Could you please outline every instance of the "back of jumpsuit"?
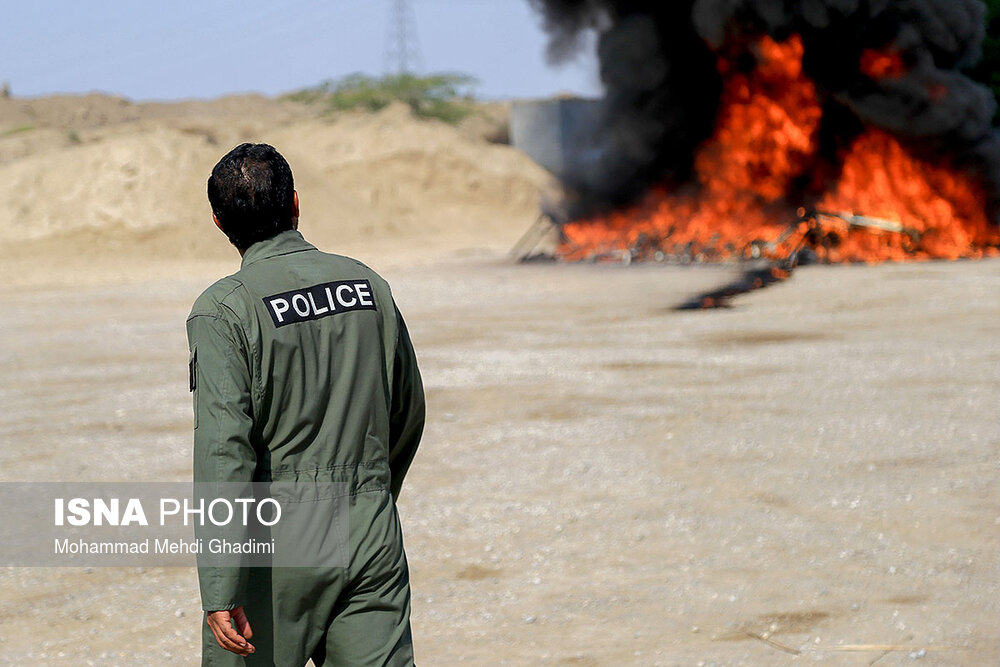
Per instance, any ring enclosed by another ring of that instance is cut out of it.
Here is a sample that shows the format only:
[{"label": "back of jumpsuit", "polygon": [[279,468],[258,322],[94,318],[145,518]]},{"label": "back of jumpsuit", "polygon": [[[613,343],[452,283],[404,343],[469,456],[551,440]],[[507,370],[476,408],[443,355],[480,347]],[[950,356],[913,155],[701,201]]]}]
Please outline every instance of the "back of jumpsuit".
[{"label": "back of jumpsuit", "polygon": [[[345,568],[199,568],[202,605],[207,612],[244,606],[253,631],[255,653],[243,659],[219,647],[207,626],[203,625],[203,665],[304,665],[311,657],[316,665],[412,665],[408,574],[395,500],[419,442],[424,422],[424,395],[412,345],[386,282],[369,268],[350,258],[320,252],[292,229],[248,248],[239,272],[215,283],[197,299],[187,321],[194,410],[194,482],[302,481],[345,482],[349,485],[349,566]],[[330,300],[316,303],[328,291]]]}]

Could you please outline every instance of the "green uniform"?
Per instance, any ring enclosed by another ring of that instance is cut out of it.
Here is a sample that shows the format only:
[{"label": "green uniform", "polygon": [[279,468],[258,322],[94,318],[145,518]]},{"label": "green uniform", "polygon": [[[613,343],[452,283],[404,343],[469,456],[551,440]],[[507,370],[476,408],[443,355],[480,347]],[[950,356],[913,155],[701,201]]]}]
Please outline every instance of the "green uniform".
[{"label": "green uniform", "polygon": [[320,252],[295,231],[285,231],[246,250],[240,271],[213,284],[196,301],[187,322],[194,401],[194,482],[346,482],[349,486],[349,566],[345,568],[199,568],[202,605],[206,612],[244,606],[253,629],[256,653],[244,659],[219,647],[206,626],[203,635],[203,665],[246,664],[304,665],[311,657],[317,665],[412,665],[409,582],[400,526],[394,502],[419,442],[424,422],[424,395],[413,349],[387,283],[367,266],[349,258]]}]

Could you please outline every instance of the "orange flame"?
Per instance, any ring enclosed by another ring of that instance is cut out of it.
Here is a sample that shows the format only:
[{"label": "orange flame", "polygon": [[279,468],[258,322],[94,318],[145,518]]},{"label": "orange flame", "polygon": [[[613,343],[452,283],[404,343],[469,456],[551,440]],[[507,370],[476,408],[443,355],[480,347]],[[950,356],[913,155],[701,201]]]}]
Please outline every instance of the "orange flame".
[{"label": "orange flame", "polygon": [[885,52],[866,48],[861,55],[859,64],[860,72],[871,78],[897,78],[906,74],[907,68],[900,54],[894,51]]},{"label": "orange flame", "polygon": [[855,233],[846,235],[841,246],[831,251],[830,261],[862,260],[866,261],[974,257],[997,254],[1000,232],[987,218],[984,195],[963,174],[945,166],[928,164],[909,155],[893,137],[881,131],[870,130],[856,139],[847,151],[838,183],[824,196],[818,205],[822,210],[855,211],[897,222],[919,235],[915,243],[902,234]]},{"label": "orange flame", "polygon": [[[620,258],[624,253],[644,259],[678,256],[707,262],[745,256],[754,243],[772,242],[772,252],[784,249],[778,240],[787,238],[788,223],[796,218],[795,207],[788,199],[796,184],[826,174],[818,154],[818,132],[823,112],[813,83],[802,71],[803,44],[796,35],[781,44],[765,36],[753,47],[758,66],[749,73],[737,72],[730,62],[720,58],[719,69],[725,77],[715,133],[694,155],[695,183],[682,192],[656,187],[634,206],[592,219],[565,224],[558,254],[565,260]],[[860,229],[833,218],[824,218],[822,237],[814,249],[827,261],[863,261],[971,257],[997,253],[1000,235],[987,218],[983,194],[967,175],[946,166],[929,164],[910,156],[894,138],[879,130],[869,130],[858,137],[844,152],[839,180],[813,203],[815,209],[840,213],[845,221],[856,213],[880,219],[884,226]],[[897,54],[866,52],[861,58],[869,75],[894,76],[903,65]],[[805,239],[808,231],[804,226],[797,237]]]}]

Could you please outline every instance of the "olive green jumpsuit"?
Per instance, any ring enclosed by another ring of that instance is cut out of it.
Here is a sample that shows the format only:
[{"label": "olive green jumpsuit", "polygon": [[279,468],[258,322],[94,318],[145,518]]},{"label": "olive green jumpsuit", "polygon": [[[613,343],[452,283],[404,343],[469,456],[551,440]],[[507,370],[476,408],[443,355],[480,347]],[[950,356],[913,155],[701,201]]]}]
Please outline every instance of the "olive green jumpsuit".
[{"label": "olive green jumpsuit", "polygon": [[304,665],[311,657],[317,665],[412,665],[408,574],[395,500],[420,440],[424,422],[424,394],[411,341],[385,280],[356,260],[319,251],[293,229],[249,247],[238,272],[213,284],[196,301],[187,322],[194,410],[194,482],[343,482],[349,485],[349,565],[345,568],[199,568],[202,607],[207,611],[245,607],[257,652],[244,659],[219,647],[203,623],[203,665]]}]

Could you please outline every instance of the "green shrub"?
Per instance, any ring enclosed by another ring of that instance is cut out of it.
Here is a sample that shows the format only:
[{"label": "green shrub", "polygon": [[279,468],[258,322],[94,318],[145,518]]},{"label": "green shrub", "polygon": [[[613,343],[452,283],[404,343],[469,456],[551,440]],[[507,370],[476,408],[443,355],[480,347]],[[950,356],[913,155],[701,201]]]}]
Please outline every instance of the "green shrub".
[{"label": "green shrub", "polygon": [[286,96],[290,100],[325,106],[328,111],[340,111],[354,109],[377,111],[384,108],[394,101],[407,104],[416,116],[435,118],[453,125],[474,112],[471,92],[477,82],[472,76],[454,73],[441,73],[424,76],[409,74],[394,74],[378,77],[357,73],[336,80],[326,81],[317,86],[297,91]]}]

